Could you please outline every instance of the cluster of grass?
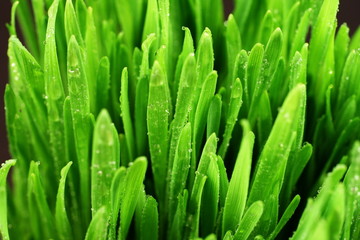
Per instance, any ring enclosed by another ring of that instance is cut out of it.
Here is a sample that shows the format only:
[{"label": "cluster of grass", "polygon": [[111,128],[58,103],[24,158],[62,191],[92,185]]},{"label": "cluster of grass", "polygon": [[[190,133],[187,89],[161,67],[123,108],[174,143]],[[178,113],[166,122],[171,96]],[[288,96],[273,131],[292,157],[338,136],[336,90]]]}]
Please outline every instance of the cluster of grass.
[{"label": "cluster of grass", "polygon": [[[12,160],[7,161],[0,169],[0,232],[3,239],[86,239],[91,240],[114,239],[268,239],[360,239],[360,143],[356,142],[360,135],[360,29],[350,38],[347,25],[337,26],[336,15],[340,0],[235,0],[235,10],[224,23],[222,0],[74,0],[22,0],[13,4],[8,53],[10,74],[5,93],[6,122]],[[14,164],[11,187],[6,183],[7,173]],[[15,21],[20,26],[25,45],[18,39]]]}]

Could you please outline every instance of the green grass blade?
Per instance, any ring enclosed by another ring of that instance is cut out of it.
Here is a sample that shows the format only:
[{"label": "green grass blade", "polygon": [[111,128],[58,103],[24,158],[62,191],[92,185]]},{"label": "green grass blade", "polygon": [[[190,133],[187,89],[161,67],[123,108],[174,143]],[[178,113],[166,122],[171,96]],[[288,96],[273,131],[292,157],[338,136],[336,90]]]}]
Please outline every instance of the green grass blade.
[{"label": "green grass blade", "polygon": [[348,171],[346,175],[344,180],[346,197],[346,201],[345,220],[343,231],[343,236],[342,234],[343,239],[355,239],[360,236],[359,228],[360,224],[359,220],[356,216],[360,209],[359,202],[360,204],[360,196],[359,192],[360,186],[360,181],[359,177],[360,169],[360,165],[359,142],[356,142],[353,147],[350,153],[350,159],[351,163]]},{"label": "green grass blade", "polygon": [[335,77],[334,88],[337,89],[339,88],[341,78],[344,67],[348,53],[349,43],[350,45],[349,29],[346,24],[342,24],[344,25],[341,25],[336,35],[335,42],[334,52],[335,54]]},{"label": "green grass blade", "polygon": [[196,81],[196,65],[195,58],[194,54],[189,54],[184,62],[183,67],[180,78],[179,87],[177,95],[174,118],[170,125],[171,131],[171,137],[169,153],[169,170],[172,169],[172,162],[174,158],[175,154],[175,150],[177,146],[179,140],[180,132],[185,125],[192,107],[193,97]]},{"label": "green grass blade", "polygon": [[106,207],[104,206],[99,209],[98,210],[92,219],[88,228],[85,238],[85,240],[106,240],[107,238],[107,230],[108,224],[107,220],[108,220]]},{"label": "green grass blade", "polygon": [[117,168],[120,164],[119,160],[120,158],[120,150],[118,134],[113,124],[109,115],[105,109],[99,115],[95,124],[92,148],[91,178],[91,195],[92,215],[94,216],[99,209],[103,206],[107,206],[110,201],[110,189],[112,180]]},{"label": "green grass blade", "polygon": [[137,203],[138,198],[142,189],[142,184],[144,179],[147,166],[147,160],[143,157],[139,157],[132,164],[127,171],[125,186],[126,186],[124,193],[123,198],[121,202],[120,217],[119,239],[126,239],[129,229],[130,225]]},{"label": "green grass blade", "polygon": [[195,180],[194,185],[192,189],[191,198],[190,198],[188,214],[187,219],[188,223],[186,223],[187,228],[189,229],[185,229],[185,238],[189,238],[191,239],[195,238],[199,236],[199,224],[200,212],[202,197],[203,192],[205,183],[206,182],[207,176],[197,171],[195,174]]},{"label": "green grass blade", "polygon": [[[90,8],[84,13],[86,21],[79,21],[80,27],[86,28],[86,34],[81,36],[85,36],[86,54],[87,55],[86,60],[86,71],[89,89],[90,105],[91,113],[96,114],[101,110],[97,108],[97,100],[101,98],[97,96],[98,91],[105,85],[106,86],[106,82],[107,78],[101,79],[101,82],[97,81],[97,67],[99,64],[99,50],[97,38],[97,33],[94,20],[92,7]],[[84,4],[85,3],[81,0],[80,1],[76,1],[77,5],[80,3]],[[105,91],[108,89],[105,87],[105,88],[100,91]],[[79,17],[80,16],[79,11],[77,11]],[[103,85],[97,86],[98,83]]]},{"label": "green grass blade", "polygon": [[109,58],[107,57],[102,57],[99,62],[99,65],[97,70],[96,79],[97,83],[96,102],[96,110],[95,114],[97,115],[101,110],[102,109],[109,106],[109,102],[110,74],[110,65]]},{"label": "green grass blade", "polygon": [[156,192],[160,202],[164,201],[165,181],[167,174],[167,167],[163,167],[168,165],[167,155],[168,151],[168,140],[169,136],[168,129],[169,125],[168,120],[170,112],[169,105],[170,101],[171,101],[166,93],[167,89],[166,82],[166,76],[163,67],[156,61],[154,64],[151,76],[149,94],[147,114],[147,120],[149,143],[152,165],[152,169],[154,176]]},{"label": "green grass blade", "polygon": [[202,34],[196,51],[197,69],[197,76],[196,91],[194,96],[195,106],[194,104],[194,109],[196,108],[197,104],[203,85],[207,78],[209,74],[213,71],[214,65],[214,53],[212,39],[211,31],[210,30],[206,28]]},{"label": "green grass blade", "polygon": [[[46,29],[46,16],[44,13],[45,8],[43,0],[34,0],[32,1],[33,15],[34,13],[35,26],[37,37],[38,44],[40,52],[40,56],[43,56],[44,50],[43,42],[44,42],[46,34],[45,35]],[[42,59],[44,58],[39,58]]]},{"label": "green grass blade", "polygon": [[119,168],[118,168],[113,177],[110,190],[110,198],[111,202],[110,207],[111,211],[110,212],[110,218],[109,231],[108,235],[110,239],[116,239],[116,233],[117,229],[116,228],[117,222],[119,218],[119,213],[125,190],[126,182],[126,172],[127,172],[125,167],[121,167]]},{"label": "green grass blade", "polygon": [[153,197],[149,196],[146,200],[145,205],[142,212],[141,224],[140,233],[140,239],[143,240],[157,240],[158,238],[158,209],[156,200]]},{"label": "green grass blade", "polygon": [[33,227],[37,228],[38,236],[39,239],[43,238],[56,238],[55,224],[55,220],[53,216],[49,206],[47,202],[46,194],[43,187],[40,177],[39,167],[40,163],[31,162],[29,174],[28,179],[28,201],[31,214],[38,217],[37,222],[33,222]]},{"label": "green grass blade", "polygon": [[255,89],[256,84],[260,75],[262,62],[263,61],[264,51],[263,45],[259,44],[256,44],[252,49],[249,56],[246,70],[245,81],[246,88],[248,89],[249,101],[249,107],[252,102],[252,100],[254,95]]},{"label": "green grass blade", "polygon": [[229,183],[229,182],[224,162],[220,156],[217,157],[217,162],[219,170],[220,176],[220,198],[219,200],[220,204],[220,209],[224,207],[226,199],[226,195],[228,191]]},{"label": "green grass blade", "polygon": [[135,127],[137,154],[140,155],[144,155],[147,147],[147,124],[146,120],[148,100],[149,88],[149,81],[151,72],[149,68],[150,63],[150,55],[151,57],[150,51],[156,38],[155,34],[150,34],[147,38],[142,45],[142,52],[143,50],[142,60],[140,68],[140,73],[139,80],[136,87],[135,106]]},{"label": "green grass blade", "polygon": [[8,225],[7,206],[7,204],[6,181],[8,173],[11,167],[15,165],[16,161],[14,160],[9,160],[2,164],[2,165],[0,169],[0,205],[2,206],[3,210],[1,211],[0,218],[0,238],[1,236],[3,240],[9,240]]},{"label": "green grass blade", "polygon": [[212,71],[207,77],[202,87],[195,113],[193,124],[193,150],[192,154],[194,159],[198,159],[197,158],[200,148],[200,144],[202,141],[202,139],[206,125],[207,115],[209,107],[211,100],[214,95],[216,89],[216,85],[218,76],[216,71]]},{"label": "green grass blade", "polygon": [[[339,88],[339,93],[337,101],[340,107],[345,102],[347,97],[350,96],[354,95],[358,96],[360,90],[356,82],[356,79],[359,79],[360,75],[360,68],[359,70],[360,62],[360,53],[358,50],[354,50],[349,53],[349,54],[344,67],[342,76]],[[358,97],[357,98],[357,102],[360,102]]]},{"label": "green grass blade", "polygon": [[189,150],[191,150],[191,126],[189,122],[181,131],[175,154],[174,163],[172,169],[169,188],[170,188],[169,199],[169,218],[171,222],[175,214],[177,203],[177,198],[183,191],[186,185],[186,180],[187,180],[190,162],[191,155]]},{"label": "green grass blade", "polygon": [[[207,178],[207,174],[210,163],[214,158],[216,152],[217,142],[216,135],[212,134],[208,139],[204,147],[197,170],[197,171],[190,169],[190,173],[195,173],[195,180],[193,180],[193,185],[190,185],[192,190],[190,197],[189,208],[188,214],[190,215],[192,220],[190,228],[188,233],[190,237],[197,237],[199,233],[199,222],[201,202],[202,193],[204,188],[205,182]],[[191,162],[191,168],[195,166],[195,163]],[[191,178],[192,176],[190,175],[189,183],[192,184]]]},{"label": "green grass blade", "polygon": [[174,219],[170,228],[169,237],[169,239],[181,239],[184,234],[183,230],[186,218],[186,213],[188,198],[188,193],[186,188],[184,192],[177,197],[177,202],[178,202],[176,211],[174,217]]},{"label": "green grass blade", "polygon": [[263,213],[264,206],[263,202],[259,201],[256,201],[249,207],[242,218],[238,227],[234,235],[234,240],[244,240],[248,239],[248,238],[258,223]]},{"label": "green grass blade", "polygon": [[89,186],[90,178],[90,173],[89,169],[90,165],[90,158],[89,154],[91,134],[93,124],[90,113],[90,109],[89,94],[83,59],[80,48],[74,36],[72,36],[69,42],[68,53],[68,78],[71,112],[75,141],[75,146],[79,169],[80,177],[80,184],[81,198],[83,213],[83,218],[85,223],[90,221],[90,184]]},{"label": "green grass blade", "polygon": [[231,94],[230,101],[228,109],[226,122],[225,127],[225,131],[223,136],[223,140],[219,148],[218,154],[224,159],[231,140],[233,130],[237,120],[242,103],[242,97],[243,91],[241,83],[239,78],[237,78],[234,82],[232,87],[231,90]]},{"label": "green grass blade", "polygon": [[275,239],[279,233],[283,228],[292,216],[297,208],[300,202],[300,196],[298,195],[296,195],[291,202],[287,207],[281,218],[276,226],[274,230],[269,237],[270,240]]},{"label": "green grass blade", "polygon": [[128,76],[128,72],[127,68],[124,68],[122,72],[121,85],[120,103],[121,109],[121,116],[123,121],[126,139],[126,140],[130,161],[134,161],[135,151],[135,144],[133,127],[132,123],[130,110],[129,95],[129,89],[128,82],[129,84]]},{"label": "green grass blade", "polygon": [[201,200],[200,219],[200,232],[202,236],[206,236],[210,234],[214,231],[218,212],[219,197],[220,189],[220,175],[218,166],[217,161],[217,156],[214,154],[210,154],[210,160],[209,167],[207,171],[207,175],[208,177],[205,183]]},{"label": "green grass blade", "polygon": [[[31,8],[28,1],[19,1],[19,4],[17,8],[17,19],[18,19],[22,34],[24,35],[24,39],[26,39],[26,44],[29,48],[30,52],[33,54],[36,59],[39,59],[41,56],[39,47],[37,39],[37,34],[35,30],[34,32],[35,24],[33,18],[32,20],[32,15]],[[17,3],[13,0],[12,0],[13,4]]]},{"label": "green grass blade", "polygon": [[245,208],[246,200],[247,200],[249,184],[250,180],[251,164],[255,135],[250,131],[250,127],[248,121],[242,121],[243,131],[243,136],[239,153],[238,154],[232,175],[230,181],[228,190],[226,196],[222,224],[222,231],[224,234],[229,230],[235,232],[237,226],[242,218]]},{"label": "green grass blade", "polygon": [[[282,186],[286,167],[290,151],[294,143],[297,136],[297,130],[303,117],[305,104],[306,94],[306,90],[304,85],[297,85],[289,94],[282,107],[273,127],[269,137],[259,158],[247,204],[248,206],[258,200],[264,201],[264,213],[261,222],[261,229],[259,229],[260,233],[266,236],[275,226],[277,219],[278,209],[276,204],[274,209],[271,209],[271,205],[276,203],[273,202],[279,193]],[[269,188],[262,183],[267,182],[274,188]],[[277,168],[276,172],[272,171]]]},{"label": "green grass blade", "polygon": [[81,32],[77,16],[75,12],[75,10],[71,0],[66,0],[65,10],[64,17],[65,25],[65,29],[66,39],[68,43],[68,48],[70,48],[70,43],[69,43],[72,36],[74,36],[74,37],[79,44],[80,46],[84,46],[84,41]]},{"label": "green grass blade", "polygon": [[[343,176],[347,168],[343,165],[337,165],[332,172],[328,174],[320,191],[318,195],[315,200],[309,200],[300,220],[297,230],[294,233],[292,239],[294,240],[303,239],[307,239],[311,236],[316,232],[316,226],[320,220],[327,220],[322,217],[327,210],[329,214],[330,213],[334,213],[334,206],[328,205],[329,201],[338,185],[340,180]],[[325,229],[324,227],[323,232],[326,234],[330,234]],[[337,224],[338,226],[342,225]]]},{"label": "green grass blade", "polygon": [[216,94],[212,99],[210,103],[208,112],[207,121],[206,135],[207,139],[212,133],[215,133],[218,137],[219,133],[220,123],[221,119],[222,101],[221,96],[220,94]]},{"label": "green grass blade", "polygon": [[173,85],[172,94],[174,100],[178,98],[177,96],[178,92],[179,84],[181,80],[181,76],[183,71],[184,65],[184,64],[186,60],[190,54],[195,52],[194,48],[194,44],[190,29],[185,27],[181,28],[185,33],[182,50],[178,58],[177,64],[176,64],[174,81]]},{"label": "green grass blade", "polygon": [[144,41],[148,38],[150,34],[154,34],[157,38],[155,48],[159,47],[160,27],[159,11],[158,6],[158,1],[154,0],[149,0],[147,6],[146,14],[143,31],[142,36],[142,41]]},{"label": "green grass blade", "polygon": [[68,172],[73,162],[69,162],[61,171],[61,177],[58,189],[56,202],[55,213],[55,220],[57,231],[59,235],[59,239],[64,240],[73,238],[72,237],[72,232],[69,220],[67,215],[65,203],[65,184]]},{"label": "green grass blade", "polygon": [[301,18],[300,22],[299,22],[294,36],[291,45],[291,49],[289,53],[289,58],[293,57],[296,51],[300,51],[302,47],[306,41],[306,35],[307,35],[310,24],[310,17],[311,11],[309,8],[303,15]]},{"label": "green grass blade", "polygon": [[[241,38],[238,26],[234,17],[232,14],[230,14],[227,21],[226,31],[225,35],[226,41],[227,65],[227,75],[224,86],[226,89],[230,89],[237,76],[236,75],[234,79],[233,72],[233,70],[236,65],[236,59],[241,50]],[[230,91],[226,91],[227,95],[225,97],[225,102],[228,102],[230,97]]]},{"label": "green grass blade", "polygon": [[63,104],[65,99],[65,95],[58,63],[59,63],[57,53],[55,33],[56,29],[56,21],[59,2],[60,1],[56,0],[51,6],[49,10],[49,19],[46,33],[46,37],[44,59],[44,66],[45,90],[48,115],[49,129],[52,156],[54,160],[55,170],[57,175],[59,174],[61,166],[65,164],[65,158],[63,150],[65,146],[63,119]]},{"label": "green grass blade", "polygon": [[[89,30],[87,25],[88,21],[92,21],[90,16],[87,14],[89,13],[86,5],[84,1],[85,0],[76,0],[75,3],[75,9],[79,25],[82,36],[85,36],[85,32],[86,32]],[[90,11],[92,11],[91,9]]]}]

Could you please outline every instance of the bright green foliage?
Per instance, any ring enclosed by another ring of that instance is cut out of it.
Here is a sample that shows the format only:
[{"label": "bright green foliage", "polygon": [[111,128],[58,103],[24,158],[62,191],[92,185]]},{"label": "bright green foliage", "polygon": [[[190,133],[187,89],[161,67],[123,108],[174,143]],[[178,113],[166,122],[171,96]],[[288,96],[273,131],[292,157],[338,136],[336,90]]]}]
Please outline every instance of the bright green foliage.
[{"label": "bright green foliage", "polygon": [[[9,83],[5,89],[6,124],[11,155],[17,161],[10,175],[12,184],[6,185],[9,168],[15,164],[15,160],[9,160],[0,167],[0,239],[88,239],[88,240],[109,240],[140,239],[309,239],[350,240],[360,239],[360,27],[351,38],[346,24],[338,28],[336,17],[340,0],[235,0],[235,9],[225,22],[222,0],[23,0],[14,2],[9,27]],[[24,43],[17,37],[20,30]]]}]

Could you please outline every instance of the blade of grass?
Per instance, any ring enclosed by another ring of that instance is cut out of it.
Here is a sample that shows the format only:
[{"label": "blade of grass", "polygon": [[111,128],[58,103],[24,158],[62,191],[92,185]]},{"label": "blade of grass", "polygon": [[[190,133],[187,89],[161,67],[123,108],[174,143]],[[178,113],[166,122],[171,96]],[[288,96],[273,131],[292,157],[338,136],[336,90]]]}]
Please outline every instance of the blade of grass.
[{"label": "blade of grass", "polygon": [[154,176],[156,192],[160,203],[164,200],[165,181],[168,171],[167,169],[168,163],[167,155],[168,151],[168,140],[169,136],[168,129],[168,120],[170,112],[169,106],[170,100],[166,93],[167,86],[166,85],[166,76],[164,70],[157,60],[154,64],[150,80],[150,84],[148,104],[147,115],[147,120],[149,143],[152,165],[152,169]]},{"label": "blade of grass", "polygon": [[129,229],[132,218],[135,211],[136,206],[139,195],[142,188],[142,183],[144,179],[147,166],[147,160],[143,157],[139,157],[132,164],[127,171],[126,178],[126,186],[125,190],[121,204],[120,215],[119,239],[126,239]]},{"label": "blade of grass", "polygon": [[[261,220],[261,226],[258,230],[261,235],[266,236],[275,226],[277,220],[278,208],[274,201],[279,193],[283,183],[286,166],[291,148],[297,137],[297,130],[303,117],[302,116],[304,113],[303,108],[305,107],[306,91],[305,86],[300,84],[291,91],[285,101],[275,122],[269,137],[259,158],[252,185],[247,204],[248,206],[258,200],[264,201],[264,213]],[[267,182],[275,188],[266,187],[263,183]],[[276,172],[272,171],[277,168]],[[272,204],[275,208],[271,208]]]},{"label": "blade of grass", "polygon": [[141,221],[140,238],[142,240],[157,240],[158,238],[158,212],[157,203],[155,199],[153,197],[149,196],[146,200],[145,205],[143,209]]},{"label": "blade of grass", "polygon": [[232,88],[231,89],[231,94],[229,106],[227,114],[226,124],[225,127],[225,131],[223,135],[223,140],[219,148],[218,154],[224,159],[231,140],[233,130],[237,120],[238,116],[242,103],[242,97],[243,91],[241,83],[239,78],[237,78],[233,84]]},{"label": "blade of grass", "polygon": [[78,163],[80,178],[80,185],[82,209],[82,216],[85,223],[90,222],[90,187],[89,183],[90,177],[90,173],[89,169],[90,165],[90,158],[89,154],[91,134],[93,126],[93,120],[90,113],[90,109],[89,94],[83,59],[80,48],[74,36],[72,36],[69,41],[68,54],[68,78],[71,112],[72,118],[76,152]]},{"label": "blade of grass", "polygon": [[181,131],[178,142],[175,155],[174,162],[172,169],[170,181],[169,203],[169,217],[170,223],[174,217],[176,211],[177,201],[177,197],[183,192],[186,185],[186,180],[187,180],[190,162],[191,155],[189,150],[191,149],[191,126],[189,122]]},{"label": "blade of grass", "polygon": [[216,218],[218,213],[219,195],[220,189],[220,175],[218,166],[217,161],[217,156],[214,154],[210,154],[210,161],[207,173],[208,178],[204,185],[203,194],[201,198],[200,221],[200,231],[202,236],[206,236],[210,234],[214,231],[216,222]]},{"label": "blade of grass", "polygon": [[107,211],[105,206],[103,206],[97,211],[91,221],[86,234],[85,239],[86,240],[94,240],[107,239],[108,222],[106,221],[108,220]]},{"label": "blade of grass", "polygon": [[120,105],[121,111],[121,117],[123,122],[126,139],[126,140],[130,161],[134,161],[135,151],[135,144],[133,127],[131,118],[130,107],[129,99],[128,72],[127,68],[124,68],[122,72],[121,83]]},{"label": "blade of grass", "polygon": [[51,6],[48,13],[49,17],[46,33],[46,37],[44,59],[44,66],[45,90],[48,116],[51,151],[54,162],[56,174],[57,176],[59,174],[61,166],[65,163],[64,148],[65,146],[63,118],[63,104],[65,99],[65,95],[58,63],[57,49],[55,36],[56,26],[56,22],[59,0],[55,0]]},{"label": "blade of grass", "polygon": [[110,189],[112,180],[117,168],[120,164],[120,150],[118,134],[113,124],[109,115],[106,110],[102,110],[97,119],[94,130],[92,149],[91,178],[91,194],[92,216],[95,216],[96,212],[103,206],[109,205],[110,197]]},{"label": "blade of grass", "polygon": [[235,240],[243,240],[248,239],[248,238],[258,223],[263,213],[264,206],[263,202],[259,201],[256,201],[249,207],[242,218],[238,227],[235,232],[234,237]]},{"label": "blade of grass", "polygon": [[250,181],[251,164],[255,135],[250,131],[250,127],[248,121],[242,120],[243,132],[243,136],[240,149],[235,163],[234,170],[231,177],[228,190],[226,196],[222,224],[222,229],[223,235],[229,230],[234,232],[239,224],[245,210],[245,206],[248,194],[249,183]]},{"label": "blade of grass", "polygon": [[3,209],[1,212],[0,217],[0,238],[1,236],[3,240],[8,240],[10,239],[9,235],[8,228],[7,203],[7,202],[6,181],[8,173],[11,167],[15,165],[16,161],[14,160],[9,160],[7,161],[1,165],[0,172],[0,203]]},{"label": "blade of grass", "polygon": [[69,162],[61,171],[61,177],[58,189],[56,202],[55,213],[55,218],[56,228],[58,233],[61,240],[71,239],[73,237],[72,234],[72,229],[67,215],[65,203],[65,183],[67,176],[69,170],[73,162]]},{"label": "blade of grass", "polygon": [[71,0],[66,0],[65,11],[64,15],[65,25],[65,29],[66,39],[68,44],[68,48],[70,48],[70,40],[73,35],[74,37],[79,44],[80,46],[84,46],[84,41],[81,32],[79,24],[75,10]]}]

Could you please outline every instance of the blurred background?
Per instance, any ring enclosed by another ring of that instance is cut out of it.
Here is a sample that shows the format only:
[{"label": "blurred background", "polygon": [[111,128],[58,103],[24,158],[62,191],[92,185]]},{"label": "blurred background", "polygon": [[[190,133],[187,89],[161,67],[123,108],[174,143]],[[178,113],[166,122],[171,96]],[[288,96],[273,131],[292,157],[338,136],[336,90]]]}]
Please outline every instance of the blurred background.
[{"label": "blurred background", "polygon": [[[10,9],[11,7],[10,0],[1,0],[0,7],[0,74],[0,163],[10,158],[8,150],[8,146],[6,132],[4,112],[4,106],[3,95],[5,86],[8,80],[7,42],[8,36],[8,32],[6,27],[6,23],[10,22]],[[340,0],[340,10],[338,16],[339,25],[346,21],[351,30],[352,34],[360,24],[360,0]],[[233,5],[233,0],[223,0],[225,5],[225,11],[227,15],[232,11]]]}]

